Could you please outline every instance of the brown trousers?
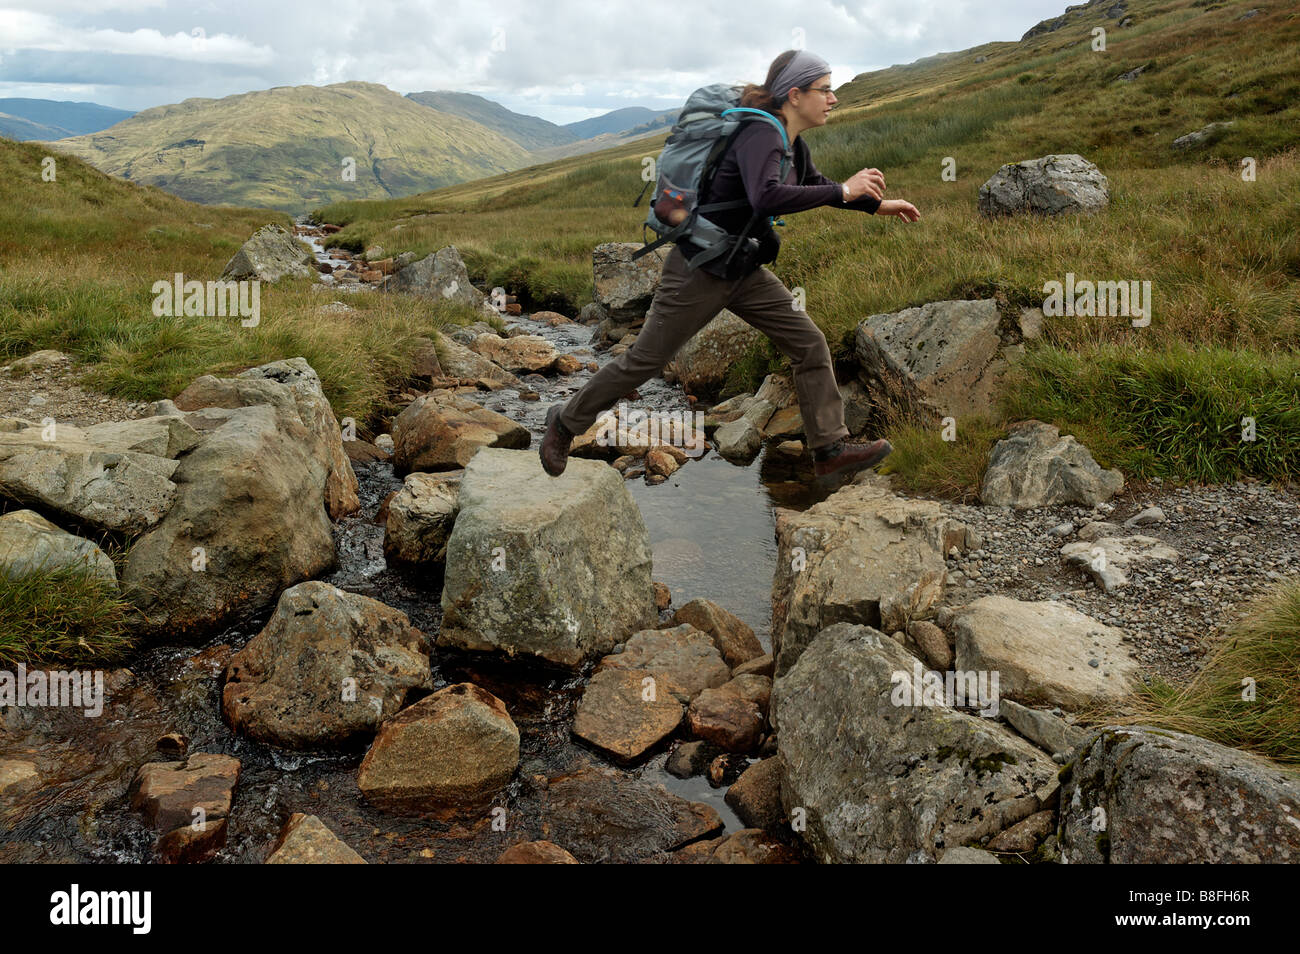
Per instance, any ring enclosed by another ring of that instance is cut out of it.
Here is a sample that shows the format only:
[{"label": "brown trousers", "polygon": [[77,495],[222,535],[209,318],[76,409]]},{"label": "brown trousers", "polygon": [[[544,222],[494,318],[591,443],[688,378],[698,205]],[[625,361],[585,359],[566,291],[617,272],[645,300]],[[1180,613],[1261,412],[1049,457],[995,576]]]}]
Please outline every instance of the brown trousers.
[{"label": "brown trousers", "polygon": [[831,355],[824,335],[807,314],[795,309],[792,294],[770,270],[762,266],[743,278],[728,281],[700,270],[689,270],[684,255],[675,245],[665,262],[662,275],[642,329],[631,347],[601,368],[562,408],[559,419],[573,434],[582,434],[606,411],[642,383],[659,373],[673,358],[681,347],[725,307],[766,335],[791,362],[807,445],[815,449],[849,434],[843,415],[843,401],[834,376]]}]

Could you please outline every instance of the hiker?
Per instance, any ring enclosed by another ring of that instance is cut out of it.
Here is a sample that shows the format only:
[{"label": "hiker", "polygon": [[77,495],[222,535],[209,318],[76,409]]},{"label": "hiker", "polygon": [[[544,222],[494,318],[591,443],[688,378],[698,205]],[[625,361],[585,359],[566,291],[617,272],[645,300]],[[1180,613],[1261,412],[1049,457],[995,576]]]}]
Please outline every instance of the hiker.
[{"label": "hiker", "polygon": [[[791,50],[780,55],[772,62],[764,85],[747,84],[739,104],[774,115],[784,126],[786,137],[766,116],[744,121],[708,185],[708,203],[740,199],[732,208],[711,212],[706,218],[733,236],[743,236],[746,225],[767,216],[747,254],[724,265],[720,255],[693,269],[687,263],[702,250],[687,238],[679,239],[668,256],[642,331],[630,348],[599,370],[568,402],[550,407],[539,452],[543,468],[554,477],[564,472],[572,439],[587,430],[601,414],[668,364],[680,348],[725,307],[766,335],[791,362],[806,439],[813,451],[814,471],[819,481],[879,463],[893,448],[884,438],[865,444],[846,444],[843,405],[825,336],[806,313],[797,309],[791,293],[764,264],[775,260],[780,241],[771,227],[769,216],[827,206],[895,216],[912,223],[920,218],[915,206],[901,199],[884,199],[884,175],[877,169],[862,169],[842,184],[819,174],[799,133],[824,124],[837,100],[831,88],[829,65],[814,53]],[[782,180],[787,140],[792,144],[795,160]]]}]

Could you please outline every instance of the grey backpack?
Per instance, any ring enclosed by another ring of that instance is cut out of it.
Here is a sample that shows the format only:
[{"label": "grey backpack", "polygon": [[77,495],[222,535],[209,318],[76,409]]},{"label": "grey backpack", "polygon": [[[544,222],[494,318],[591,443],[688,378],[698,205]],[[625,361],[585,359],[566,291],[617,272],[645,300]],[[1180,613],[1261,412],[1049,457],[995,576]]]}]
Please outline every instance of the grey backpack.
[{"label": "grey backpack", "polygon": [[[697,89],[687,100],[657,161],[657,181],[645,223],[659,237],[631,255],[634,260],[665,244],[688,239],[700,250],[687,263],[693,269],[726,255],[724,269],[740,249],[752,254],[759,241],[749,235],[761,219],[770,224],[773,217],[754,214],[739,236],[727,232],[700,213],[749,206],[747,199],[708,203],[707,193],[717,166],[745,121],[767,120],[779,129],[785,149],[780,166],[780,181],[784,181],[794,154],[783,124],[767,111],[739,106],[743,85],[714,84]],[[632,205],[637,206],[645,192],[645,187]]]}]

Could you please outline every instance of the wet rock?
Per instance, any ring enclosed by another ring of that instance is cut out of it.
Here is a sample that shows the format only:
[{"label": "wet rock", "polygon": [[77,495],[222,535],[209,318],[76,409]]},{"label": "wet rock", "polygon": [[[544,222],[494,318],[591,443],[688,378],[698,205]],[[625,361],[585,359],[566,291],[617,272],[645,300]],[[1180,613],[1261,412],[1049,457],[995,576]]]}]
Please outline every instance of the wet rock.
[{"label": "wet rock", "polygon": [[398,712],[412,689],[431,688],[430,668],[422,633],[411,625],[406,615],[374,599],[342,591],[326,583],[311,580],[284,591],[267,626],[232,659],[223,691],[223,712],[234,729],[262,742],[294,749],[343,745],[372,736],[382,721]]},{"label": "wet rock", "polygon": [[469,399],[444,389],[420,397],[401,412],[393,423],[394,451],[394,473],[400,476],[413,471],[431,471],[464,468],[479,449],[485,447],[528,448],[532,437],[522,425]]},{"label": "wet rock", "polygon": [[1070,768],[1061,790],[1061,850],[1068,863],[1162,864],[1293,863],[1300,859],[1300,783],[1266,759],[1186,734],[1147,726],[1105,726],[1095,733]]},{"label": "wet rock", "polygon": [[1026,421],[1013,425],[1007,438],[998,442],[991,453],[980,494],[982,503],[993,506],[1009,506],[1019,509],[1066,504],[1093,506],[1109,499],[1122,489],[1125,481],[1118,470],[1103,471],[1093,459],[1090,453],[1071,436],[1061,436],[1057,427],[1037,421]]},{"label": "wet rock", "polygon": [[743,753],[751,752],[758,747],[764,724],[764,718],[757,705],[734,692],[717,689],[706,689],[696,696],[687,710],[687,722],[691,734],[697,738],[709,741],[728,752]]},{"label": "wet rock", "polygon": [[271,853],[266,859],[265,864],[367,864],[364,859],[334,834],[317,816],[294,812],[288,819]]},{"label": "wet rock", "polygon": [[231,617],[268,608],[283,589],[327,571],[335,562],[333,531],[324,502],[328,460],[302,422],[289,389],[275,382],[247,380],[239,386],[261,391],[277,402],[230,408],[208,407],[185,415],[188,423],[205,436],[201,444],[184,456],[176,469],[177,499],[162,521],[133,543],[121,579],[125,591],[146,617],[145,633],[192,636],[213,630]]},{"label": "wet rock", "polygon": [[[1057,601],[1024,602],[1000,596],[987,596],[955,611],[951,627],[956,639],[956,659],[958,670],[999,672],[999,694],[1023,703],[1042,703],[1077,710],[1096,703],[1115,703],[1126,697],[1140,670],[1122,642],[1124,631],[1108,626]],[[1100,665],[1089,665],[1094,658]]]},{"label": "wet rock", "polygon": [[662,376],[667,383],[679,383],[689,393],[705,396],[716,395],[721,389],[732,366],[747,354],[762,338],[762,334],[729,310],[724,309],[690,339],[663,370]]},{"label": "wet rock", "polygon": [[796,864],[802,861],[797,850],[755,826],[738,831],[724,838],[712,851],[709,863],[716,864]]},{"label": "wet rock", "polygon": [[429,813],[442,818],[483,812],[509,781],[519,763],[519,732],[499,698],[470,683],[460,683],[443,689],[404,710],[384,724],[359,768],[358,785],[366,800],[382,810],[403,813]]},{"label": "wet rock", "polygon": [[689,624],[683,624],[667,629],[645,629],[632,634],[621,653],[605,656],[598,667],[634,671],[653,677],[658,696],[670,695],[683,704],[690,703],[703,689],[720,687],[730,680],[730,671],[710,637]]},{"label": "wet rock", "polygon": [[683,705],[670,694],[657,688],[653,675],[643,670],[601,669],[592,676],[576,712],[572,730],[574,737],[586,742],[618,761],[625,763],[636,761],[674,732],[682,719]]},{"label": "wet rock", "polygon": [[316,273],[310,248],[298,240],[288,231],[279,225],[268,224],[253,234],[228,262],[221,276],[221,280],[257,280],[273,283],[285,277],[314,277]]},{"label": "wet rock", "polygon": [[762,445],[764,426],[773,413],[772,404],[755,398],[737,420],[722,425],[714,432],[713,439],[719,454],[729,461],[738,462],[750,460]]},{"label": "wet rock", "polygon": [[131,789],[131,806],[142,814],[147,824],[160,834],[157,850],[161,860],[170,863],[193,863],[208,859],[225,844],[226,824],[240,771],[240,760],[216,753],[193,753],[184,761],[146,764],[138,770]]},{"label": "wet rock", "polygon": [[668,586],[655,580],[652,584],[654,591],[654,599],[656,610],[663,611],[668,609],[671,604],[671,594]]},{"label": "wet rock", "polygon": [[364,441],[344,441],[343,446],[348,458],[355,463],[361,463],[366,464],[388,460],[390,455],[375,445]]},{"label": "wet rock", "polygon": [[544,474],[534,453],[483,447],[471,460],[460,485],[460,509],[448,545],[439,645],[533,656],[564,667],[577,667],[584,659],[605,654],[637,630],[653,627],[656,619],[651,582],[651,549],[642,517],[618,473],[600,462],[571,459],[565,473],[556,479]]},{"label": "wet rock", "polygon": [[585,765],[548,779],[540,811],[540,824],[545,837],[565,846],[582,863],[624,863],[640,861],[661,852],[668,852],[722,831],[723,823],[715,810],[707,804],[689,801],[668,792],[662,785],[652,784],[600,766]]},{"label": "wet rock", "polygon": [[50,429],[20,421],[17,429],[0,431],[0,496],[73,520],[94,529],[136,534],[156,525],[173,505],[178,491],[172,479],[179,466],[175,460],[129,451],[110,451],[86,439],[84,432],[69,425],[52,425]]},{"label": "wet rock", "polygon": [[761,829],[778,827],[785,815],[781,800],[781,773],[779,760],[774,757],[760,760],[747,768],[740,777],[726,792],[725,800],[747,827]]},{"label": "wet rock", "polygon": [[854,341],[862,380],[878,401],[897,407],[923,421],[932,422],[946,416],[960,416],[988,412],[1007,363],[1001,353],[1002,341],[998,333],[1000,316],[994,299],[933,302],[891,314],[872,315],[859,324]]},{"label": "wet rock", "polygon": [[580,863],[568,851],[549,841],[541,840],[513,845],[500,855],[496,863],[501,864],[576,864]]},{"label": "wet rock", "polygon": [[676,457],[664,446],[651,447],[647,452],[646,459],[647,471],[651,474],[667,477],[672,475],[681,466]]},{"label": "wet rock", "polygon": [[948,849],[992,835],[1041,810],[1057,793],[1057,767],[1044,754],[991,721],[937,704],[905,705],[898,691],[919,662],[892,639],[868,627],[837,623],[817,635],[788,673],[775,681],[771,710],[782,774],[782,802],[788,814],[797,810],[807,819],[802,837],[823,863],[890,863],[936,860]]},{"label": "wet rock", "polygon": [[690,601],[675,611],[673,619],[676,624],[688,624],[709,635],[728,666],[735,667],[762,656],[763,649],[752,629],[740,619],[711,600],[698,598]]},{"label": "wet rock", "polygon": [[403,292],[424,297],[450,301],[481,309],[487,303],[487,299],[470,281],[466,267],[455,246],[447,246],[419,260],[397,270],[384,286],[387,292]]},{"label": "wet rock", "polygon": [[39,571],[49,571],[65,568],[81,568],[89,578],[98,580],[117,590],[116,569],[111,559],[93,542],[66,532],[31,510],[16,510],[0,516],[0,578],[16,580]]},{"label": "wet rock", "polygon": [[701,775],[717,752],[713,745],[703,740],[693,740],[678,743],[665,761],[665,770],[679,778],[688,778]]},{"label": "wet rock", "polygon": [[458,480],[450,479],[443,475],[412,473],[405,478],[403,488],[389,502],[385,524],[384,553],[386,560],[411,564],[434,564],[444,562],[446,548],[458,509]]},{"label": "wet rock", "polygon": [[937,502],[895,496],[877,482],[849,485],[804,512],[778,511],[776,526],[778,553],[773,586],[772,644],[777,676],[787,671],[814,636],[830,623],[845,621],[880,627],[891,632],[904,629],[911,620],[929,616],[941,593],[945,574],[945,554],[953,547],[965,544],[966,526],[947,515]]},{"label": "wet rock", "polygon": [[1062,561],[1089,574],[1107,594],[1129,584],[1129,570],[1155,562],[1171,564],[1179,560],[1178,552],[1155,538],[1139,535],[1119,537],[1101,537],[1089,542],[1078,542],[1065,545],[1061,550]]},{"label": "wet rock", "polygon": [[1105,210],[1109,203],[1108,180],[1093,163],[1076,154],[1054,154],[1031,160],[1005,164],[980,188],[978,205],[981,215],[990,216],[1035,213],[1049,215],[1072,213],[1095,213]]},{"label": "wet rock", "polygon": [[649,308],[667,256],[667,250],[660,248],[633,261],[631,254],[644,246],[640,243],[603,243],[596,246],[593,252],[594,303],[611,319],[626,321],[642,318]]}]

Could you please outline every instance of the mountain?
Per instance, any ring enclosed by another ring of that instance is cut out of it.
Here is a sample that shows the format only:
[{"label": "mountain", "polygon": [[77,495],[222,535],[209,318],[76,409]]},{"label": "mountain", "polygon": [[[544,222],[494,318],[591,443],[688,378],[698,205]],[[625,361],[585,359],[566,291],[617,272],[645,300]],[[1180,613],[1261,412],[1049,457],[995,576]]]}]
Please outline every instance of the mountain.
[{"label": "mountain", "polygon": [[565,124],[564,128],[570,131],[575,139],[588,139],[605,134],[623,134],[636,127],[652,124],[671,114],[669,126],[676,120],[679,109],[657,112],[644,107],[626,107],[598,116],[572,123]]},{"label": "mountain", "polygon": [[[215,99],[198,98],[145,110],[103,131],[46,144],[84,159],[104,171],[137,182],[155,185],[184,198],[210,204],[232,204],[298,211],[327,202],[402,196],[517,169],[531,161],[527,151],[516,142],[476,122],[422,105],[377,84],[350,82],[324,86],[281,87]],[[354,181],[343,179],[345,159],[354,161]]]},{"label": "mountain", "polygon": [[107,128],[132,116],[133,112],[86,102],[77,102],[24,98],[0,98],[0,133],[15,140],[56,139],[93,133]]},{"label": "mountain", "polygon": [[438,111],[455,115],[474,121],[514,141],[528,151],[572,142],[580,138],[568,129],[537,117],[514,112],[496,102],[474,94],[442,90],[406,94],[407,98]]}]

